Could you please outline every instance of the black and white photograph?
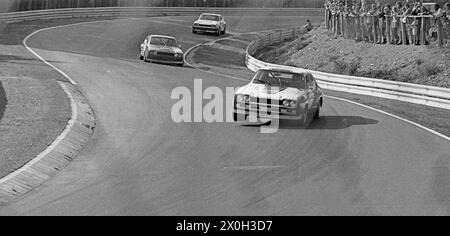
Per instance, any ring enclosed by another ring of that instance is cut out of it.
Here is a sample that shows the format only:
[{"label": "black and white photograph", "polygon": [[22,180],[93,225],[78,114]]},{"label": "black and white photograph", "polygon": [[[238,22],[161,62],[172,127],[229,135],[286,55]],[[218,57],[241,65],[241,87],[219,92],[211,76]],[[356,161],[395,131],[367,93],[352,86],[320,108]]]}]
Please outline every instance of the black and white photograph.
[{"label": "black and white photograph", "polygon": [[299,226],[278,217],[319,216],[450,216],[450,0],[0,0],[0,216],[146,216],[165,217],[148,223],[152,228],[169,232],[208,234],[219,232],[268,234]]}]

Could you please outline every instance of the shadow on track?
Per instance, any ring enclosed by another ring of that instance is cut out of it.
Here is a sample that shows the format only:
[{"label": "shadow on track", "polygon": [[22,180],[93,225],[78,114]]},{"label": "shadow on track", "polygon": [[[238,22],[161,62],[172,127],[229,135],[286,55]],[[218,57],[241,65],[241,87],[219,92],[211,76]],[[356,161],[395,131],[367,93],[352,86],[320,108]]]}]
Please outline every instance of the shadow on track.
[{"label": "shadow on track", "polygon": [[330,130],[345,129],[353,126],[368,125],[373,125],[378,123],[378,121],[373,119],[366,118],[358,116],[321,116],[320,119],[312,121],[308,127],[300,126],[295,122],[289,121],[281,121],[279,129],[299,129],[320,130]]}]

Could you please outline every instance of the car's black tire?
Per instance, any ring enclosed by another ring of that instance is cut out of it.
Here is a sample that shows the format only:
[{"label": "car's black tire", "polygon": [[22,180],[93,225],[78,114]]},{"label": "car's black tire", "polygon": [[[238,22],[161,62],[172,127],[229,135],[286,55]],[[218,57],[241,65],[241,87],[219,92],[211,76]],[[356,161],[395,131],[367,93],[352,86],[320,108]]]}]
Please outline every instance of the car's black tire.
[{"label": "car's black tire", "polygon": [[140,60],[144,60],[144,56],[140,55],[139,56]]},{"label": "car's black tire", "polygon": [[217,33],[215,34],[220,37],[222,35],[220,30],[219,29]]},{"label": "car's black tire", "polygon": [[236,122],[238,121],[238,114],[234,112],[233,115],[233,121]]},{"label": "car's black tire", "polygon": [[192,29],[192,33],[195,34],[199,33],[194,29]]},{"label": "car's black tire", "polygon": [[309,119],[308,114],[309,116],[309,111],[308,106],[306,106],[304,111],[303,112],[302,117],[299,122],[299,124],[303,127],[307,127]]},{"label": "car's black tire", "polygon": [[314,118],[314,119],[318,120],[316,119],[320,119],[320,111],[321,109],[319,105],[315,113]]},{"label": "car's black tire", "polygon": [[221,31],[222,35],[226,35],[226,26],[222,32]]}]

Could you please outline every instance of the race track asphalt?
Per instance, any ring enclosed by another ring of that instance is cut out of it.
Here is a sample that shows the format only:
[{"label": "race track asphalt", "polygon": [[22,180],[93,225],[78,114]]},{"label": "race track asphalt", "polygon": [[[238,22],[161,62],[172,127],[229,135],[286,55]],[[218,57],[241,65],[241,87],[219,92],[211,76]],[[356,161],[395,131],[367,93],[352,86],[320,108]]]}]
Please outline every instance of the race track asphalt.
[{"label": "race track asphalt", "polygon": [[[261,134],[259,126],[245,126],[229,123],[174,123],[171,118],[171,108],[176,101],[169,98],[173,89],[181,85],[192,90],[194,78],[203,79],[203,87],[213,86],[221,88],[239,86],[246,83],[218,75],[212,75],[187,67],[182,68],[142,62],[136,59],[140,42],[148,34],[170,34],[179,37],[185,50],[198,43],[214,40],[215,36],[190,34],[190,17],[126,19],[70,26],[43,31],[32,37],[28,43],[39,55],[52,62],[75,80],[94,108],[97,119],[97,129],[88,147],[63,171],[35,191],[0,209],[0,215],[450,215],[450,146],[447,141],[414,126],[386,115],[343,101],[326,99],[321,120],[313,123],[309,129],[301,129],[285,124],[275,134]],[[305,19],[291,19],[287,21],[265,18],[242,17],[229,19],[231,32],[255,31],[297,24]]]}]

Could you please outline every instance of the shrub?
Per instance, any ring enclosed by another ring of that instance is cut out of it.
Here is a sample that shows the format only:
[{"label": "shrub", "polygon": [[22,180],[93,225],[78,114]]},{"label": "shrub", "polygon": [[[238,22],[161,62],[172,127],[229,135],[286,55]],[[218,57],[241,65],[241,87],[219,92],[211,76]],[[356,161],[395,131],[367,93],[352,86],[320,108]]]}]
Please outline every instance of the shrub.
[{"label": "shrub", "polygon": [[423,63],[417,67],[417,69],[421,76],[425,78],[438,74],[441,72],[442,72],[442,68],[439,67],[439,65],[430,63]]},{"label": "shrub", "polygon": [[355,61],[347,62],[343,60],[334,60],[331,62],[333,62],[336,73],[350,75],[352,76],[357,74],[358,68],[359,70],[360,65],[359,61]]}]

